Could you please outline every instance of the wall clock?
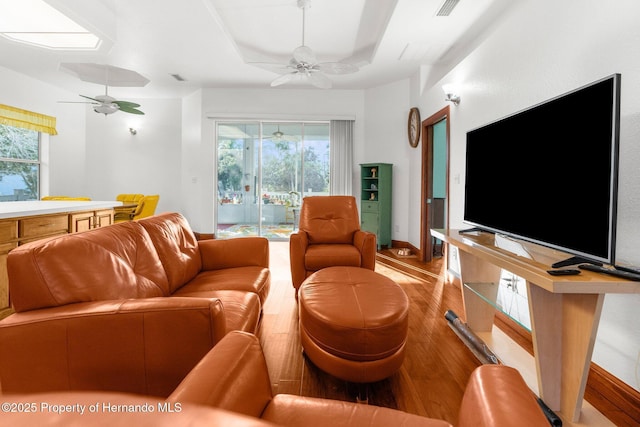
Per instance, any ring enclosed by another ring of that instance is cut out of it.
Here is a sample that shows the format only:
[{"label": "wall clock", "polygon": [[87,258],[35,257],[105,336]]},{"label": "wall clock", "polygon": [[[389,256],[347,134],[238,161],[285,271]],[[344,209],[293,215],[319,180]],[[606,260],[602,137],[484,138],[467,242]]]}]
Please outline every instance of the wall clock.
[{"label": "wall clock", "polygon": [[410,109],[408,119],[408,136],[409,144],[415,148],[418,144],[420,139],[421,127],[421,123],[419,109],[414,107]]}]

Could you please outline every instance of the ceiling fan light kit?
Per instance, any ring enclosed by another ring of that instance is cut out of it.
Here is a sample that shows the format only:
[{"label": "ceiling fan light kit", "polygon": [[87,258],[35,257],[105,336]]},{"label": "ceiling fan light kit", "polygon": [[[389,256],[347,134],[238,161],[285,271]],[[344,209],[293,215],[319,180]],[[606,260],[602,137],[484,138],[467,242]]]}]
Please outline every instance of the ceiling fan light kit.
[{"label": "ceiling fan light kit", "polygon": [[303,80],[318,88],[327,89],[332,87],[332,83],[326,74],[347,74],[356,72],[359,68],[352,64],[337,62],[326,62],[318,63],[316,56],[312,49],[305,45],[305,27],[306,9],[310,8],[311,0],[298,0],[297,5],[302,11],[302,44],[293,51],[292,57],[287,65],[275,64],[259,64],[284,73],[270,83],[273,88],[296,80]]}]

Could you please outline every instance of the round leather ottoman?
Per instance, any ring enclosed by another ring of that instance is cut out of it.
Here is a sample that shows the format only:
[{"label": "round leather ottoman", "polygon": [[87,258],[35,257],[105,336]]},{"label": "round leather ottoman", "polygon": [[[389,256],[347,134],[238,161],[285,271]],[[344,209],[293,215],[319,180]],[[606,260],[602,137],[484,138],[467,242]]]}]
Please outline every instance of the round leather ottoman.
[{"label": "round leather ottoman", "polygon": [[331,267],[315,272],[304,281],[299,290],[299,326],[302,346],[309,359],[320,369],[336,377],[350,382],[363,383],[375,382],[390,376],[398,370],[403,362],[408,329],[409,300],[403,289],[392,280],[373,271],[356,267]]}]

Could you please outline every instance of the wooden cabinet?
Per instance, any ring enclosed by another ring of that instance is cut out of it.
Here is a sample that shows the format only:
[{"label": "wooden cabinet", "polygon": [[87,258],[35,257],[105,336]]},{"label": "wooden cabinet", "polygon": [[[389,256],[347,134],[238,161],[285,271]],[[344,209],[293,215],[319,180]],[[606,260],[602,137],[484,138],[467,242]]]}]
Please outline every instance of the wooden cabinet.
[{"label": "wooden cabinet", "polygon": [[9,300],[8,283],[6,261],[9,251],[17,246],[18,236],[18,220],[5,220],[0,222],[0,320],[11,313]]},{"label": "wooden cabinet", "polygon": [[60,234],[67,234],[69,231],[68,215],[64,214],[54,214],[52,215],[45,215],[26,218],[18,220],[19,228],[19,244],[23,244],[35,240]]},{"label": "wooden cabinet", "polygon": [[69,215],[69,227],[72,233],[77,232],[85,231],[113,224],[114,214],[113,208],[108,210],[90,211],[85,212],[73,213]]},{"label": "wooden cabinet", "polygon": [[360,211],[361,217],[361,229],[376,234],[378,249],[385,247],[391,247],[392,228],[392,173],[393,165],[386,163],[369,163],[365,164],[361,164],[361,207]]}]

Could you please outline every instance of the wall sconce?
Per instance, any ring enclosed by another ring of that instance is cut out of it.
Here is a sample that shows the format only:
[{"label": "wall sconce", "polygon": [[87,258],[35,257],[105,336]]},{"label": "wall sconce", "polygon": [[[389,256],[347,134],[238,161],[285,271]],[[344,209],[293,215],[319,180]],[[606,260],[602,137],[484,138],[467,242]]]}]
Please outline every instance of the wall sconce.
[{"label": "wall sconce", "polygon": [[129,130],[129,131],[131,135],[135,135],[137,134],[137,130],[134,128],[130,127]]},{"label": "wall sconce", "polygon": [[456,90],[454,86],[450,84],[446,84],[442,86],[442,88],[445,94],[445,101],[447,101],[451,102],[455,105],[458,105],[460,102],[460,96],[456,94]]}]

